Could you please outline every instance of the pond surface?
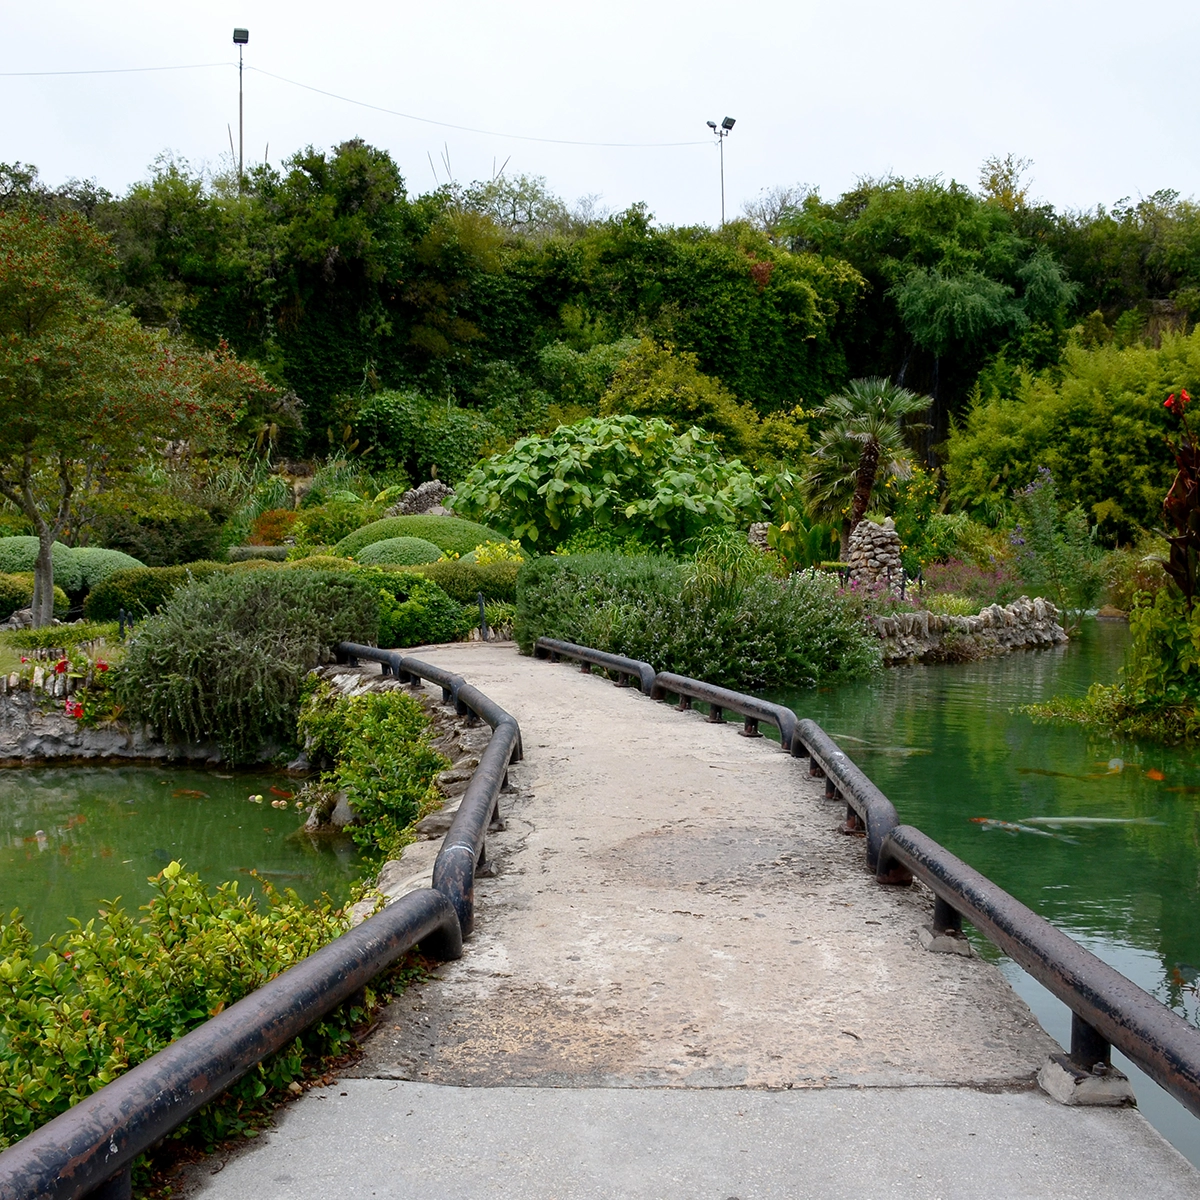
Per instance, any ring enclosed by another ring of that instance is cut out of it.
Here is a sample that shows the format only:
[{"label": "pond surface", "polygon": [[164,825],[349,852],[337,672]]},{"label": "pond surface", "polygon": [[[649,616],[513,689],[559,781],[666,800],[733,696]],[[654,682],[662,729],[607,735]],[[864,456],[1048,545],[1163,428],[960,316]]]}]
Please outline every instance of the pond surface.
[{"label": "pond surface", "polygon": [[[0,768],[0,916],[4,919],[18,906],[36,938],[43,939],[67,929],[70,916],[87,921],[104,901],[121,897],[126,910],[134,910],[151,899],[146,880],[175,858],[211,885],[237,879],[241,893],[256,887],[250,871],[257,870],[276,887],[293,889],[306,900],[326,892],[340,902],[358,873],[359,854],[350,839],[312,839],[298,832],[304,817],[291,806],[276,810],[269,802],[295,792],[296,784],[283,775],[133,766]],[[248,802],[250,794],[263,794],[263,804]]]},{"label": "pond surface", "polygon": [[[771,695],[803,716],[817,720],[895,803],[901,821],[917,826],[1189,1020],[1200,1017],[1196,988],[1200,973],[1200,750],[1169,748],[1093,735],[1075,727],[1038,725],[1016,708],[1056,695],[1083,695],[1092,682],[1115,682],[1130,638],[1125,623],[1088,621],[1078,642],[1052,650],[1020,652],[971,664],[893,668],[863,683]],[[1200,1165],[1200,1122],[1123,1059],[1144,1113],[1188,1158]],[[981,938],[975,944],[999,965],[1051,1035],[1068,1044],[1070,1015],[1066,1007]],[[983,821],[1026,823],[1033,832],[1007,832]],[[1122,823],[1090,824],[1096,818]]]}]

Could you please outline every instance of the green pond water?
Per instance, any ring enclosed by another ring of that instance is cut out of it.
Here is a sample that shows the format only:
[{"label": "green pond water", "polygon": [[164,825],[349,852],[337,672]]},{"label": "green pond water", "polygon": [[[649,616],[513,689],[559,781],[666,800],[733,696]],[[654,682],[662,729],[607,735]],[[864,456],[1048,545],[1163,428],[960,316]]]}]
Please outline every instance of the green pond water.
[{"label": "green pond water", "polygon": [[[18,907],[39,940],[66,930],[70,916],[86,921],[104,901],[119,897],[130,911],[151,899],[146,880],[175,858],[212,885],[237,879],[240,891],[257,890],[250,871],[257,870],[276,887],[294,889],[302,898],[313,899],[324,892],[341,901],[358,872],[359,854],[351,839],[314,839],[298,832],[303,816],[293,808],[272,809],[272,787],[290,794],[297,786],[284,775],[131,766],[105,767],[72,766],[0,769],[0,917]],[[262,804],[248,802],[251,793],[265,796]]]},{"label": "green pond water", "polygon": [[[1055,695],[1082,695],[1092,682],[1115,682],[1130,637],[1125,623],[1088,621],[1078,642],[1054,650],[1021,652],[972,664],[894,668],[864,683],[775,694],[770,697],[819,722],[893,801],[902,821],[917,826],[1193,1023],[1200,1017],[1196,988],[1200,973],[1200,748],[1170,748],[1092,735],[1078,728],[1036,724],[1016,708]],[[1200,1166],[1200,1123],[1118,1054],[1113,1059],[1131,1076],[1142,1112],[1187,1156]],[[980,950],[998,964],[1050,1034],[1069,1044],[1070,1011],[1004,956],[976,937]],[[1032,825],[1046,834],[1005,832],[980,820],[1019,823],[1042,817],[1067,819],[1059,825]],[[1122,819],[1122,824],[1087,825],[1087,818]]]}]

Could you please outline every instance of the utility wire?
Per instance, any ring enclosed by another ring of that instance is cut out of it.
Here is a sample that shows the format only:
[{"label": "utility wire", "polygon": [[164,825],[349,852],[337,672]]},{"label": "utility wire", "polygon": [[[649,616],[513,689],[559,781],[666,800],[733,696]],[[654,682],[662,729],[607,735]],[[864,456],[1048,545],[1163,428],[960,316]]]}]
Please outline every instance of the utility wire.
[{"label": "utility wire", "polygon": [[[279,75],[251,65],[246,65],[245,69],[286,84],[346,103],[396,117],[430,125],[488,136],[546,144],[610,148],[663,148],[708,145],[708,140],[696,140],[669,142],[606,142],[548,138],[489,130],[431,119],[358,100]],[[0,78],[98,75],[200,69],[235,65],[229,62],[215,62],[155,67],[140,67],[51,71],[0,72]]]},{"label": "utility wire", "polygon": [[708,140],[668,142],[604,142],[549,138],[501,132],[456,124],[422,117],[354,99],[281,76],[257,67],[247,65],[246,70],[253,71],[278,81],[331,98],[354,105],[401,118],[446,128],[489,136],[541,143],[593,147],[628,148],[658,148],[703,145],[709,145]]},{"label": "utility wire", "polygon": [[228,62],[201,63],[154,67],[132,67],[126,68],[40,71],[0,72],[0,77],[35,77],[89,75],[155,72],[208,68],[234,65]]}]

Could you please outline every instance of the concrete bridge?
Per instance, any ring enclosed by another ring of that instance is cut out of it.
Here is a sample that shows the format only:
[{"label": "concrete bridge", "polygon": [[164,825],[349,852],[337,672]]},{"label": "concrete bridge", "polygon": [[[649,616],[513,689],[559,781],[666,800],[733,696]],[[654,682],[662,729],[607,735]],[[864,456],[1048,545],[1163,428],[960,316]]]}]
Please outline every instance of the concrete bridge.
[{"label": "concrete bridge", "polygon": [[[511,646],[471,644],[421,650],[421,657],[460,673],[518,717],[526,758],[512,767],[506,829],[488,839],[495,875],[476,884],[477,924],[463,956],[403,995],[386,1013],[352,1070],[280,1111],[276,1128],[236,1155],[195,1166],[184,1191],[208,1200],[316,1197],[795,1197],[1198,1197],[1200,1174],[1133,1109],[1061,1107],[1037,1088],[1035,1075],[1056,1047],[994,967],[980,959],[922,951],[917,930],[928,922],[933,896],[922,888],[881,887],[864,868],[862,842],[839,832],[843,812],[775,742],[748,739],[566,665],[521,658]],[[420,842],[406,853],[416,883],[433,855]]]}]

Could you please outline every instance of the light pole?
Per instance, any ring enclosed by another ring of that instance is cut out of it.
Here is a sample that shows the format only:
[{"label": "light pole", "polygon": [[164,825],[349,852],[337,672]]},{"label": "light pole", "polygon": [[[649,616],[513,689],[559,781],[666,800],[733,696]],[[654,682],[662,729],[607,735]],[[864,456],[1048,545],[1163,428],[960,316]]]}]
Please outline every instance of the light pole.
[{"label": "light pole", "polygon": [[706,123],[717,137],[720,150],[721,207],[721,226],[725,225],[725,196],[723,162],[723,142],[736,123],[734,118],[726,116],[719,127],[714,120]]},{"label": "light pole", "polygon": [[238,46],[239,52],[239,132],[238,155],[238,176],[239,192],[243,186],[243,154],[244,138],[243,115],[243,94],[242,75],[243,71],[242,58],[244,45],[248,43],[249,37],[248,29],[236,27],[233,31],[233,42]]}]

